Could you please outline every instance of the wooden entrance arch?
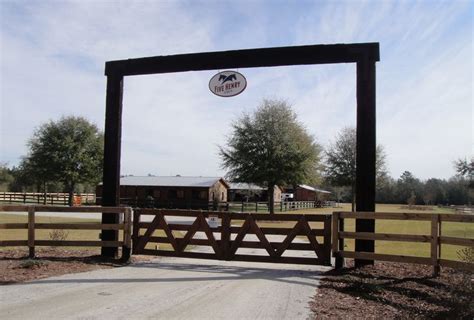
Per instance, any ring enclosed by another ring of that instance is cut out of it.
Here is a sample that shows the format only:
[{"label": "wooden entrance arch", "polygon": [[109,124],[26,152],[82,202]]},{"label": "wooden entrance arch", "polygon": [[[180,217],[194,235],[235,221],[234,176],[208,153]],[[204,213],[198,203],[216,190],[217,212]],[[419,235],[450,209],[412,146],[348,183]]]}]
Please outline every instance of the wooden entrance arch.
[{"label": "wooden entrance arch", "polygon": [[[375,64],[379,59],[379,43],[360,43],[354,44],[316,45],[239,50],[150,57],[106,62],[104,71],[107,78],[105,138],[102,206],[119,206],[122,111],[123,82],[124,76],[224,69],[302,65],[345,63],[356,63],[357,109],[356,205],[357,211],[375,212],[375,177],[376,133],[376,72]],[[356,223],[356,232],[375,232],[374,220],[358,219]],[[374,252],[374,240],[356,240],[356,251]],[[102,230],[102,240],[117,240],[118,232],[114,230]],[[103,213],[102,220],[104,224],[118,222],[118,214]],[[102,248],[102,256],[115,256],[117,248]],[[356,260],[356,266],[374,262],[366,260]],[[130,253],[124,253],[125,258]]]}]

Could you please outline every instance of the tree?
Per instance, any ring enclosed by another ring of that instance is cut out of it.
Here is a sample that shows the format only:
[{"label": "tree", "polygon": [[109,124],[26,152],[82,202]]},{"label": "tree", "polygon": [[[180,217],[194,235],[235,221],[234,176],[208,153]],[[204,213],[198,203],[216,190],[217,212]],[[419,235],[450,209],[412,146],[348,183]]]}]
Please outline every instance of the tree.
[{"label": "tree", "polygon": [[103,135],[95,125],[88,122],[85,118],[71,116],[62,118],[56,122],[51,121],[39,127],[34,133],[28,144],[29,146],[29,154],[24,160],[25,165],[37,181],[41,181],[45,183],[49,181],[62,183],[65,189],[69,194],[69,205],[73,204],[73,194],[78,183],[98,183],[102,176],[103,148]]},{"label": "tree", "polygon": [[417,178],[409,171],[404,171],[400,177],[397,181],[396,188],[396,197],[398,203],[407,203],[409,199],[414,198],[416,202],[412,204],[416,204],[417,203],[422,204],[423,195],[422,192],[422,185],[421,181]]},{"label": "tree", "polygon": [[[326,149],[325,154],[326,157],[324,175],[329,183],[336,186],[350,186],[352,191],[352,211],[355,211],[356,164],[356,129],[352,127],[346,127],[339,133],[335,141]],[[387,172],[385,164],[386,156],[382,146],[377,144],[376,151],[376,173],[377,179],[387,176]]]},{"label": "tree", "polygon": [[445,203],[446,198],[446,194],[445,187],[446,182],[440,179],[430,178],[424,183],[423,188],[423,200],[426,205],[435,205]]},{"label": "tree", "polygon": [[270,213],[274,213],[274,187],[280,185],[292,185],[304,183],[310,183],[317,178],[319,166],[321,148],[306,131],[287,102],[280,100],[264,100],[253,115],[245,114],[232,124],[233,131],[228,140],[226,147],[219,147],[219,153],[222,160],[222,167],[228,170],[227,177],[233,181],[238,182],[254,183],[267,188],[269,196],[269,203]]},{"label": "tree", "polygon": [[459,159],[455,161],[455,166],[456,170],[459,175],[466,176],[472,179],[474,175],[474,157],[472,157],[469,163],[466,159]]},{"label": "tree", "polygon": [[474,157],[472,157],[470,161],[459,159],[455,162],[455,167],[458,174],[459,175],[467,179],[467,185],[469,197],[468,198],[468,204],[471,205],[471,200],[474,196]]},{"label": "tree", "polygon": [[6,163],[0,163],[0,191],[9,191],[10,185],[14,180],[14,175],[13,177],[12,171],[7,165]]}]

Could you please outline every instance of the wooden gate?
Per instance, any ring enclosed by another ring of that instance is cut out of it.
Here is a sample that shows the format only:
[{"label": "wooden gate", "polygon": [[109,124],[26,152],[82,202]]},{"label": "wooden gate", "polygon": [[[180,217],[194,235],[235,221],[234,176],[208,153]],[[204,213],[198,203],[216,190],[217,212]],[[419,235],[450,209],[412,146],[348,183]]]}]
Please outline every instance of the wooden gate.
[{"label": "wooden gate", "polygon": [[330,265],[331,243],[331,215],[275,214],[276,215],[264,214],[198,211],[176,210],[138,209],[134,211],[133,232],[133,253],[138,254],[207,259],[303,264]]}]

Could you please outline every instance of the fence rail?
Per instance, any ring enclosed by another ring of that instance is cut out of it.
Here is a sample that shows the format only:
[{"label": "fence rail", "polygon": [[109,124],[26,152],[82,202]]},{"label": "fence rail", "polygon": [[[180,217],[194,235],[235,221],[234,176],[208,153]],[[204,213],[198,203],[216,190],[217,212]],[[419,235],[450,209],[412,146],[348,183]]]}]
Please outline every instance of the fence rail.
[{"label": "fence rail", "polygon": [[[72,207],[40,206],[0,205],[0,212],[28,212],[28,223],[4,223],[0,224],[0,229],[28,229],[27,240],[0,240],[0,246],[28,246],[29,250],[29,255],[31,258],[35,256],[35,246],[63,246],[108,247],[122,247],[125,251],[129,252],[131,248],[131,228],[132,224],[131,217],[132,212],[131,208],[125,207]],[[39,229],[64,230],[123,230],[123,239],[119,241],[81,240],[50,240],[36,239],[35,231]],[[82,213],[117,213],[122,215],[119,223],[114,224],[90,223],[91,222],[83,223],[79,222],[75,223],[35,223],[35,216],[37,212],[59,212]]]},{"label": "fence rail", "polygon": [[[195,200],[193,201],[178,199],[165,201],[157,199],[152,199],[150,200],[138,198],[120,198],[120,204],[137,208],[173,209],[184,209],[193,210],[198,209],[212,211],[228,211],[251,212],[269,212],[269,203],[265,201],[243,201],[239,202],[233,201],[222,202],[204,201]],[[277,201],[274,205],[275,211],[283,212],[312,208],[326,207],[335,206],[335,202],[327,201]],[[97,197],[96,201],[99,205],[101,202],[101,197]]]},{"label": "fence rail", "polygon": [[[278,214],[274,215],[265,214],[216,212],[181,210],[136,209],[134,213],[133,236],[133,254],[142,254],[193,258],[280,263],[315,264],[330,265],[331,237],[331,215],[323,215]],[[258,222],[290,222],[291,227],[271,227],[259,225]],[[199,252],[185,250],[190,245],[194,245],[211,247],[211,251]],[[175,223],[170,222],[172,217],[191,217],[189,224]],[[158,245],[163,243],[171,246],[170,250],[145,248],[149,243]],[[264,253],[253,254],[237,252],[241,248],[263,249]],[[296,256],[284,256],[285,250],[297,250],[300,254]],[[143,216],[152,216],[152,221],[148,222],[141,221]],[[198,231],[205,234],[204,238],[193,238]],[[317,228],[311,226],[310,222],[319,222],[323,225]],[[156,230],[162,230],[162,236],[152,236]],[[174,231],[185,231],[179,238]],[[314,258],[303,253],[314,252]],[[308,241],[304,242],[295,239],[302,238]],[[247,235],[254,237],[247,240]],[[321,237],[318,242],[317,236]]]},{"label": "fence rail", "polygon": [[[371,212],[334,212],[332,219],[332,250],[333,254],[336,258],[336,267],[341,267],[345,258],[399,262],[403,262],[430,265],[433,266],[433,272],[436,276],[440,270],[440,266],[445,266],[474,271],[474,264],[465,262],[443,259],[441,259],[441,248],[442,244],[456,245],[470,247],[474,247],[474,239],[462,238],[446,236],[442,236],[442,222],[474,223],[474,215],[446,214],[391,213]],[[344,230],[344,219],[363,219],[386,220],[399,220],[431,222],[430,234],[424,235],[359,232],[349,232]],[[348,251],[344,250],[344,239],[395,241],[419,243],[430,243],[430,257],[423,257],[373,253],[369,252],[362,252]]]},{"label": "fence rail", "polygon": [[[0,202],[7,203],[37,204],[50,205],[67,205],[69,198],[69,193],[32,193],[10,192],[0,192]],[[85,193],[83,194],[74,194],[74,201],[75,205],[85,204],[86,205],[91,205],[95,204],[96,200],[95,194],[89,193]]]}]

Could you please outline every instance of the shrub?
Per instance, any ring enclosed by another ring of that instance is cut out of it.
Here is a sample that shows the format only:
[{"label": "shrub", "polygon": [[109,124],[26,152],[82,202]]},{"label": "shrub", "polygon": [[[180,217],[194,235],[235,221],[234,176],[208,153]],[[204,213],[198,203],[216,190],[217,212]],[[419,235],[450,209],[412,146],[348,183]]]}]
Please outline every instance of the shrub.
[{"label": "shrub", "polygon": [[20,268],[28,269],[32,269],[37,267],[41,267],[45,263],[39,260],[32,259],[28,259],[26,260],[21,262],[20,264]]},{"label": "shrub", "polygon": [[49,234],[50,239],[54,241],[62,241],[66,240],[69,234],[69,232],[61,229],[53,229]]}]

